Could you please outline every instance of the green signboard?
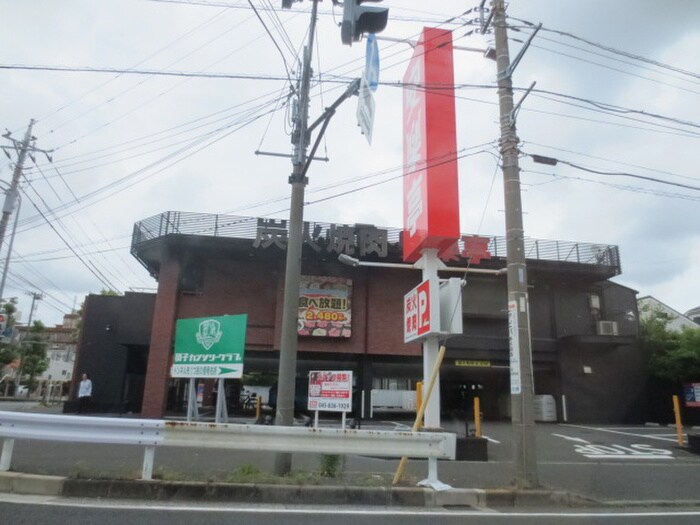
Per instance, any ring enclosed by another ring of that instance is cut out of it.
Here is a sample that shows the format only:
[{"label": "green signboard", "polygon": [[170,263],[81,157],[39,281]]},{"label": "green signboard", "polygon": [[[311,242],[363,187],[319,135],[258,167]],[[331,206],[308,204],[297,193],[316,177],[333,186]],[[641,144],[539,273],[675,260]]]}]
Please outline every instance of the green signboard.
[{"label": "green signboard", "polygon": [[198,378],[241,378],[243,371],[243,361],[245,344],[247,320],[247,314],[200,318],[182,319],[177,321],[176,328],[174,362],[171,371],[171,377]]}]

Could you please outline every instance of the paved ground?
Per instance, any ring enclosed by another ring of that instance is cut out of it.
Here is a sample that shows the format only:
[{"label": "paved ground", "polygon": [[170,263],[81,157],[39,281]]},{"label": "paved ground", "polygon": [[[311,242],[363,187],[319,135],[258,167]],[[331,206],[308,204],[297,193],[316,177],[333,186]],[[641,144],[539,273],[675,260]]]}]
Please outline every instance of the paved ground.
[{"label": "paved ground", "polygon": [[[649,502],[655,501],[692,502],[700,503],[700,459],[677,445],[674,427],[572,425],[546,423],[535,426],[540,483],[555,489],[570,491],[602,501]],[[13,470],[21,472],[77,476],[139,477],[143,452],[138,447],[19,441],[14,445]],[[488,441],[489,462],[440,461],[439,479],[457,488],[489,489],[508,487],[513,477],[511,427],[510,423],[485,422],[483,432]],[[228,473],[244,465],[254,465],[262,471],[272,470],[272,454],[253,452],[225,452],[213,450],[159,448],[156,454],[156,471],[170,478],[224,479]],[[393,474],[398,460],[374,458],[370,456],[347,456],[345,466],[345,472]],[[293,470],[318,470],[319,456],[314,454],[294,454]],[[410,428],[410,421],[381,420],[363,424],[363,428]],[[415,481],[426,477],[427,466],[425,461],[410,461],[407,472]],[[464,433],[464,422],[443,421],[445,429]],[[12,409],[36,411],[42,409],[32,404],[12,404]],[[338,421],[324,420],[321,425],[338,425]],[[8,410],[8,405],[0,401],[0,410]]]}]

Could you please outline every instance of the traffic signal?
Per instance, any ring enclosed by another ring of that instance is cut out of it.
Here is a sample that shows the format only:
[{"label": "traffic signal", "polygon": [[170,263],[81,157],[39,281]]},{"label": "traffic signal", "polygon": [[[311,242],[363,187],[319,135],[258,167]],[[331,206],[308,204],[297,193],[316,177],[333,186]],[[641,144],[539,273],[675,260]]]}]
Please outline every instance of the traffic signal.
[{"label": "traffic signal", "polygon": [[383,0],[344,0],[343,9],[343,18],[341,28],[341,39],[343,44],[352,45],[352,41],[359,41],[362,34],[367,33],[379,33],[387,26],[389,8],[385,8],[361,5],[366,2],[380,2]]}]

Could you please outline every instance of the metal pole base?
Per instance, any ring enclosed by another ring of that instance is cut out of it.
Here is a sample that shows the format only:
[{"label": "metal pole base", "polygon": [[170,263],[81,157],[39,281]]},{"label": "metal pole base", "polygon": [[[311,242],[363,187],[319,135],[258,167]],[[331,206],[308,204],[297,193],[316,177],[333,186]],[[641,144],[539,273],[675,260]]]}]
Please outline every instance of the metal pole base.
[{"label": "metal pole base", "polygon": [[429,458],[429,467],[428,478],[425,479],[417,483],[418,486],[429,487],[436,491],[443,491],[448,490],[453,488],[451,486],[442,482],[437,479],[437,459],[433,458]]}]

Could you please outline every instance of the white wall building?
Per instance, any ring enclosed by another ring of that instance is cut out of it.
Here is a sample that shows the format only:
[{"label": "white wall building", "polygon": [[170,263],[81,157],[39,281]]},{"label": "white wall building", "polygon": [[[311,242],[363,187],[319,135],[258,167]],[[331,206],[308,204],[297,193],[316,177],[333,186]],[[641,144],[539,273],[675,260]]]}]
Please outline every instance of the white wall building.
[{"label": "white wall building", "polygon": [[646,296],[638,299],[638,310],[641,319],[647,319],[655,312],[661,312],[669,316],[669,320],[667,327],[669,331],[680,332],[684,327],[694,329],[700,328],[695,322],[686,316],[651,296]]}]

